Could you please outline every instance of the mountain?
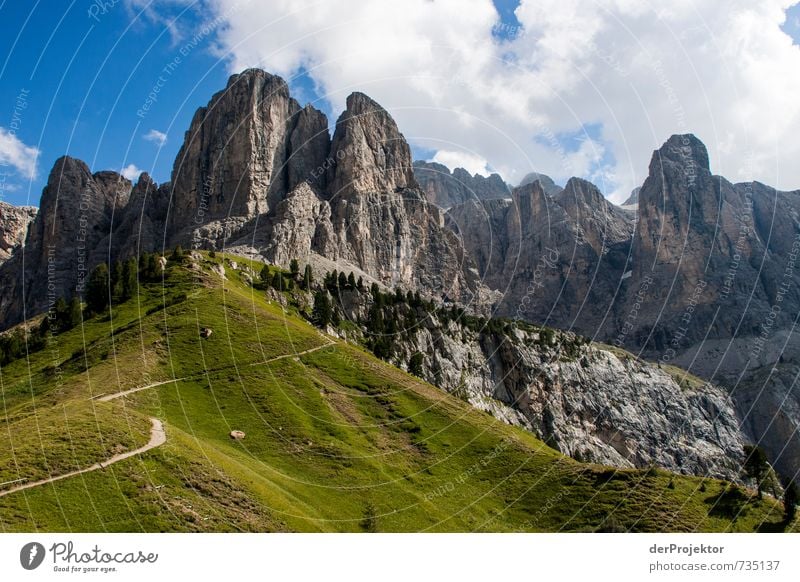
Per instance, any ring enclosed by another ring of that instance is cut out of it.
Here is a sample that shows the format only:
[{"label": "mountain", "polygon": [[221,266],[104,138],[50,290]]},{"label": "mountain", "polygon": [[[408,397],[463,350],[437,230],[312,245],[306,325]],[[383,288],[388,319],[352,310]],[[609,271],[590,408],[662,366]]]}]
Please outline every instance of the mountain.
[{"label": "mountain", "polygon": [[444,209],[473,200],[483,200],[504,199],[510,197],[510,191],[507,185],[498,174],[491,174],[488,178],[478,174],[470,175],[464,168],[457,168],[451,172],[446,166],[435,162],[415,161],[413,164],[414,176],[430,202]]},{"label": "mountain", "polygon": [[468,252],[476,261],[482,279],[489,287],[502,290],[502,297],[496,306],[497,314],[568,329],[574,327],[585,333],[600,322],[605,312],[614,301],[616,288],[629,251],[633,222],[628,215],[608,202],[591,183],[574,177],[556,197],[547,196],[538,180],[516,189],[511,202],[461,205],[448,211],[448,224],[458,233]]},{"label": "mountain", "polygon": [[629,349],[655,361],[682,366],[700,376],[728,387],[750,438],[763,444],[778,469],[788,476],[800,469],[800,439],[795,428],[800,420],[800,396],[788,379],[791,367],[798,364],[791,329],[800,306],[799,275],[795,267],[800,229],[800,191],[780,192],[758,183],[735,184],[711,173],[706,147],[694,135],[675,135],[653,154],[648,176],[640,190],[636,218],[607,202],[591,184],[570,180],[564,192],[551,199],[535,184],[515,189],[511,204],[462,205],[448,211],[448,223],[460,236],[488,286],[505,291],[496,313],[570,330]]},{"label": "mountain", "polygon": [[[151,272],[144,256],[135,297],[114,303],[109,314],[87,315],[80,325],[48,334],[48,346],[3,366],[5,416],[0,441],[0,515],[5,531],[91,532],[96,531],[301,531],[305,532],[520,531],[751,531],[782,528],[782,505],[774,499],[717,479],[677,475],[653,468],[622,470],[578,462],[555,451],[527,431],[509,425],[344,341],[311,326],[302,315],[312,293],[267,289],[252,277],[264,264],[232,255],[194,251],[170,258],[163,271]],[[270,266],[268,276],[293,280],[291,274]]]},{"label": "mountain", "polygon": [[28,226],[34,219],[37,212],[37,208],[28,206],[18,207],[0,201],[0,264],[6,261],[24,242],[27,232]]},{"label": "mountain", "polygon": [[[82,293],[87,272],[102,260],[125,258],[139,252],[169,249],[179,244],[187,248],[229,249],[287,267],[291,258],[344,263],[383,285],[412,287],[437,296],[447,295],[467,303],[482,293],[473,265],[453,233],[444,227],[441,211],[427,201],[413,174],[410,148],[388,112],[362,93],[351,94],[330,138],[326,116],[310,106],[302,107],[290,96],[285,80],[255,68],[231,77],[226,87],[196,112],[174,164],[170,182],[158,186],[144,173],[135,186],[115,172],[92,173],[84,163],[65,156],[55,164],[43,193],[41,208],[23,244],[25,258],[0,266],[0,280],[10,291],[0,299],[0,320],[5,328],[47,308],[56,299]],[[33,285],[34,281],[48,280],[47,265],[56,265],[48,277],[53,286]]]},{"label": "mountain", "polygon": [[[411,367],[441,388],[464,395],[473,405],[503,412],[504,419],[524,427],[567,454],[624,467],[658,464],[673,470],[735,478],[744,442],[762,443],[777,469],[790,476],[800,467],[800,398],[792,379],[798,352],[791,328],[800,304],[795,267],[800,227],[800,192],[776,192],[761,184],[733,184],[711,173],[706,149],[694,135],[674,136],[653,154],[648,177],[640,190],[637,214],[609,203],[592,183],[574,177],[556,191],[541,174],[502,197],[483,199],[464,191],[501,193],[502,180],[412,163],[410,148],[390,114],[365,94],[352,93],[330,136],[324,113],[294,101],[284,80],[255,68],[236,75],[194,115],[168,182],[160,185],[143,173],[135,184],[114,172],[93,172],[82,162],[65,156],[56,162],[23,243],[0,267],[0,320],[4,329],[29,321],[46,311],[53,316],[58,298],[86,297],[87,276],[96,265],[151,253],[171,254],[177,246],[194,251],[221,252],[287,269],[294,259],[318,272],[349,272],[380,293],[400,289],[504,328],[508,323],[490,314],[613,344],[613,348],[579,350],[571,356],[529,346],[542,340],[539,328],[487,334],[453,324],[454,342],[446,339],[449,323],[437,316],[426,333],[402,330],[403,341],[376,343],[362,331],[374,323],[379,338],[400,333],[378,322],[397,319],[394,310],[378,315],[364,304],[350,336],[394,365]],[[681,366],[711,383],[677,379],[672,366]],[[8,335],[13,354],[26,336]],[[458,197],[463,201],[445,211],[436,205]],[[21,233],[10,218],[3,231]],[[613,353],[619,347],[634,351],[637,357]],[[715,385],[728,388],[732,405]],[[638,357],[658,362],[655,368],[640,362]]]},{"label": "mountain", "polygon": [[534,182],[539,181],[545,193],[551,196],[556,196],[564,189],[555,183],[549,176],[536,172],[530,172],[523,177],[518,186],[525,186]]},{"label": "mountain", "polygon": [[56,161],[42,194],[39,210],[29,226],[23,247],[0,267],[0,283],[5,291],[0,298],[0,319],[6,327],[47,309],[60,297],[69,298],[84,291],[87,277],[91,268],[108,257],[110,248],[103,244],[121,217],[131,192],[131,182],[115,172],[98,172],[93,174],[83,161],[64,156]]},{"label": "mountain", "polygon": [[632,190],[630,195],[622,205],[624,207],[634,207],[638,206],[639,196],[642,187],[637,187]]}]

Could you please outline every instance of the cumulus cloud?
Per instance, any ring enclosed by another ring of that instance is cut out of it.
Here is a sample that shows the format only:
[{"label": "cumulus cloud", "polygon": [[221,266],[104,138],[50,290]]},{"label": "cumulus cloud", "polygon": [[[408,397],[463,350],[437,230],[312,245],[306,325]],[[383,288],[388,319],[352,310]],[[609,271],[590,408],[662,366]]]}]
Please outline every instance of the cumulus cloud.
[{"label": "cumulus cloud", "polygon": [[258,65],[289,79],[303,70],[338,114],[347,95],[355,89],[369,94],[392,113],[407,138],[419,147],[434,150],[475,152],[512,183],[531,170],[546,172],[561,182],[574,173],[601,180],[600,188],[618,202],[645,179],[651,153],[673,133],[695,132],[709,147],[714,171],[735,180],[755,179],[784,188],[800,187],[800,140],[796,139],[800,125],[800,49],[782,29],[787,9],[797,0],[678,0],[668,3],[645,3],[634,0],[522,0],[514,12],[522,30],[506,40],[492,36],[500,18],[491,0],[474,0],[465,7],[463,0],[390,0],[368,4],[354,0],[273,0],[268,3],[206,0],[209,18],[225,18],[216,40],[219,52],[229,60],[231,72]]},{"label": "cumulus cloud", "polygon": [[143,137],[146,141],[150,141],[157,144],[158,146],[162,146],[166,143],[167,139],[167,134],[162,132],[155,129],[150,129]]},{"label": "cumulus cloud", "polygon": [[492,173],[488,166],[486,159],[476,155],[464,152],[442,150],[438,150],[431,161],[442,164],[452,170],[459,167],[463,168],[471,174],[478,174],[484,176],[488,176]]},{"label": "cumulus cloud", "polygon": [[136,181],[139,177],[142,172],[143,171],[133,164],[129,164],[120,171],[122,176],[131,181]]},{"label": "cumulus cloud", "polygon": [[3,127],[0,127],[0,166],[10,166],[19,174],[27,179],[35,179],[37,175],[37,163],[40,152],[38,148],[24,144],[13,132]]}]

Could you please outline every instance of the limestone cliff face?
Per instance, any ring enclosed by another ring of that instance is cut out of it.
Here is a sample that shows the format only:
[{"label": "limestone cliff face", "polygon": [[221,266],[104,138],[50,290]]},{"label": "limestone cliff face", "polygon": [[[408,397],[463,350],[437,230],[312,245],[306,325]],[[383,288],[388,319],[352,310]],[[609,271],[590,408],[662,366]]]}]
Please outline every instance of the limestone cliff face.
[{"label": "limestone cliff face", "polygon": [[100,244],[112,261],[140,255],[144,252],[163,251],[169,247],[165,246],[170,238],[166,224],[169,205],[170,188],[168,183],[159,187],[147,173],[142,173],[133,187],[128,202],[120,213],[114,229]]},{"label": "limestone cliff face", "polygon": [[567,358],[555,348],[542,348],[536,344],[537,334],[517,330],[508,337],[491,334],[466,334],[466,338],[444,334],[437,346],[422,334],[418,335],[419,347],[442,366],[443,385],[452,391],[461,390],[468,400],[480,408],[494,411],[498,400],[521,416],[497,412],[513,423],[528,427],[550,445],[578,459],[621,467],[645,467],[652,464],[682,473],[715,476],[735,480],[739,478],[745,437],[740,430],[735,408],[724,390],[710,385],[693,388],[681,387],[672,376],[652,365],[596,346],[582,346],[575,356]]},{"label": "limestone cliff face", "polygon": [[18,207],[0,201],[0,265],[11,257],[11,255],[23,244],[27,234],[28,226],[34,219],[37,212],[37,208],[28,206]]},{"label": "limestone cliff face", "polygon": [[172,201],[166,227],[170,246],[178,242],[197,248],[228,248],[284,265],[292,259],[314,255],[351,264],[386,285],[403,285],[439,295],[446,294],[464,299],[472,296],[475,288],[474,275],[457,239],[445,228],[439,211],[427,203],[414,177],[409,146],[387,111],[364,94],[354,93],[347,98],[347,106],[337,122],[331,141],[326,116],[312,107],[302,108],[290,97],[285,81],[259,70],[249,70],[231,78],[226,89],[213,97],[207,107],[198,110],[175,163],[170,191]]},{"label": "limestone cliff face", "polygon": [[457,168],[451,172],[446,166],[435,162],[415,161],[413,165],[415,178],[426,195],[428,201],[444,209],[463,204],[467,202],[510,198],[510,189],[498,174],[492,174],[487,177],[477,174],[471,175],[462,168]]},{"label": "limestone cliff face", "polygon": [[28,230],[24,246],[0,267],[0,279],[4,292],[0,300],[0,319],[5,327],[22,320],[25,315],[32,316],[46,309],[50,303],[60,296],[70,297],[82,293],[88,272],[109,251],[100,244],[112,231],[127,203],[131,188],[130,182],[116,172],[99,172],[93,175],[84,162],[65,156],[56,161],[42,195],[40,209]]},{"label": "limestone cliff face", "polygon": [[[725,391],[715,386],[675,375],[625,352],[577,340],[575,334],[550,331],[551,338],[544,340],[541,331],[529,326],[474,320],[470,323],[444,316],[442,310],[432,313],[416,307],[414,318],[407,315],[412,306],[399,305],[399,321],[416,322],[396,334],[390,361],[406,368],[417,357],[420,376],[505,422],[530,430],[550,445],[578,459],[621,467],[646,467],[652,464],[682,473],[739,480],[746,437],[740,428],[735,408]],[[372,300],[369,294],[345,290],[339,300],[344,318],[357,323],[368,321]]]}]

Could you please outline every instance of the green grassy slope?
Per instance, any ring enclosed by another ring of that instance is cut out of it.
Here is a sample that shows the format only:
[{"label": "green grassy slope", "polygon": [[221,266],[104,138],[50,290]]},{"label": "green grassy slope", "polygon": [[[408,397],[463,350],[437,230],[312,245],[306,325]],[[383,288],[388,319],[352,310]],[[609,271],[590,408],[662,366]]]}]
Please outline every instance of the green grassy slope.
[{"label": "green grassy slope", "polygon": [[[674,476],[662,471],[621,471],[579,463],[557,453],[524,431],[510,427],[352,345],[331,339],[245,283],[239,272],[228,268],[225,282],[208,268],[216,260],[205,257],[202,265],[171,266],[162,285],[141,286],[139,298],[115,307],[110,317],[97,318],[57,337],[51,346],[2,369],[3,413],[0,424],[0,482],[61,474],[147,442],[151,416],[163,420],[168,442],[157,448],[101,470],[0,497],[0,531],[593,531],[599,529],[649,531],[751,531],[778,527],[782,508],[773,499],[756,500],[742,490],[718,481]],[[106,402],[96,397],[175,378],[170,382]],[[231,440],[230,430],[244,430],[245,440]],[[199,336],[203,326],[214,330],[210,338]]]}]

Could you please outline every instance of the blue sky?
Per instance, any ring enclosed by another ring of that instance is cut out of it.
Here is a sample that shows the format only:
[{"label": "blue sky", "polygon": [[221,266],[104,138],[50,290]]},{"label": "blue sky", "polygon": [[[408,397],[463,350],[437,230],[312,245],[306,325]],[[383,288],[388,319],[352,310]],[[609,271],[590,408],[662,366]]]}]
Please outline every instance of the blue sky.
[{"label": "blue sky", "polygon": [[[40,150],[35,177],[8,164],[0,167],[2,200],[16,204],[37,204],[53,161],[65,153],[86,161],[92,170],[113,169],[119,171],[129,165],[148,172],[159,182],[168,180],[172,164],[194,111],[226,84],[230,62],[215,55],[231,49],[218,40],[217,30],[192,38],[208,17],[176,0],[158,12],[139,13],[135,7],[146,4],[140,0],[57,3],[42,1],[0,3],[0,20],[5,34],[0,35],[1,54],[6,56],[0,65],[0,138]],[[494,0],[500,20],[491,32],[500,50],[507,45],[509,58],[516,58],[511,48],[524,31],[515,13],[518,0]],[[577,153],[586,138],[602,143],[605,126],[597,119],[588,118],[555,134],[558,145],[549,144],[567,154]],[[289,80],[294,95],[301,103],[312,101],[332,118],[333,104],[319,98],[318,85],[300,66]],[[800,45],[800,5],[789,9],[783,30]],[[610,148],[603,150],[587,171],[592,172],[614,166],[618,159]],[[436,151],[412,140],[415,158],[432,158]],[[530,143],[547,147],[547,140],[530,135]],[[166,134],[165,143],[145,137]],[[496,168],[487,152],[487,168]],[[156,100],[147,97],[157,89]],[[401,130],[408,132],[401,118]],[[636,167],[647,166],[637,160]]]},{"label": "blue sky", "polygon": [[[5,2],[0,9],[0,17],[8,34],[0,35],[0,54],[8,55],[0,70],[0,126],[10,128],[18,96],[24,95],[26,104],[18,118],[16,136],[23,142],[40,150],[37,176],[31,180],[17,174],[8,178],[4,200],[17,204],[37,204],[49,170],[55,160],[65,153],[86,161],[92,170],[109,169],[119,170],[131,163],[153,174],[158,181],[168,180],[172,162],[195,109],[205,104],[212,93],[223,87],[227,77],[226,66],[211,55],[208,36],[193,51],[184,49],[191,36],[182,40],[173,38],[166,27],[130,11],[121,1],[91,18],[87,8],[88,2],[73,2],[65,12],[54,11],[50,2]],[[163,80],[156,100],[143,116],[136,113],[145,105],[160,76]],[[143,137],[151,130],[167,133],[167,142],[162,146]],[[168,74],[163,69],[180,57],[180,63]],[[182,19],[188,22],[196,17],[187,12]]]},{"label": "blue sky", "polygon": [[[14,121],[16,137],[25,144],[40,150],[35,178],[26,177],[8,167],[2,199],[9,203],[37,205],[50,168],[56,159],[65,153],[85,161],[93,171],[111,169],[119,171],[130,164],[150,173],[159,182],[168,180],[172,164],[195,109],[206,104],[211,95],[225,86],[228,75],[225,62],[214,55],[214,34],[206,35],[191,46],[200,19],[192,9],[173,9],[162,22],[121,1],[104,3],[72,2],[55,11],[51,2],[26,3],[5,1],[0,6],[0,19],[7,34],[0,35],[0,54],[7,55],[0,68],[0,106],[0,127],[10,128]],[[318,98],[313,81],[302,70],[290,81],[293,95],[303,103],[311,101],[331,117],[331,106]],[[497,0],[506,27],[497,27],[499,38],[514,33],[519,24],[512,15],[517,2]],[[167,135],[165,144],[144,137],[153,130]],[[151,91],[160,84],[156,100],[143,112]],[[431,157],[433,151],[414,147],[416,157]],[[180,34],[172,34],[167,24],[175,17]],[[16,108],[21,95],[25,106]]]}]

